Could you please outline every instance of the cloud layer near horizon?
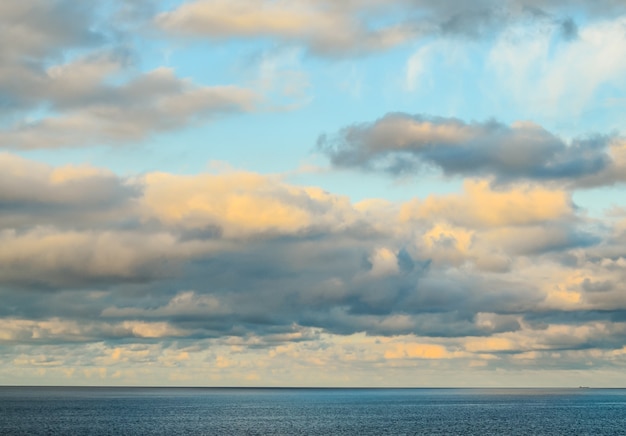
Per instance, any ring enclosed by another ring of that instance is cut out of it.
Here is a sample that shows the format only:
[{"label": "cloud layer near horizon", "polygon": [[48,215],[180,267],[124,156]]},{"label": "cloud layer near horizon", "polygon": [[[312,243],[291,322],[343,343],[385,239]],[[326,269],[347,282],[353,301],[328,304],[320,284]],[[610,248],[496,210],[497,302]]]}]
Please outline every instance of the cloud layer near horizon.
[{"label": "cloud layer near horizon", "polygon": [[567,191],[524,182],[495,189],[485,179],[468,179],[461,192],[394,203],[374,199],[358,203],[319,189],[290,185],[276,177],[240,172],[188,175],[150,173],[141,177],[120,178],[106,169],[93,167],[53,167],[4,153],[0,158],[2,225],[0,236],[1,342],[16,349],[4,364],[45,368],[62,377],[70,358],[50,351],[44,361],[21,362],[19,350],[31,347],[83,350],[81,369],[113,365],[120,381],[132,381],[135,372],[121,356],[134,360],[133,350],[157,354],[160,360],[171,354],[182,376],[188,359],[214,359],[212,364],[228,366],[226,355],[207,351],[214,348],[253,354],[257,365],[284,353],[338,365],[355,358],[341,343],[351,337],[357,348],[375,339],[360,365],[399,361],[461,361],[478,365],[541,366],[565,369],[580,368],[582,357],[600,367],[620,365],[613,357],[625,352],[626,304],[624,297],[626,246],[624,215],[600,227],[578,211]]}]

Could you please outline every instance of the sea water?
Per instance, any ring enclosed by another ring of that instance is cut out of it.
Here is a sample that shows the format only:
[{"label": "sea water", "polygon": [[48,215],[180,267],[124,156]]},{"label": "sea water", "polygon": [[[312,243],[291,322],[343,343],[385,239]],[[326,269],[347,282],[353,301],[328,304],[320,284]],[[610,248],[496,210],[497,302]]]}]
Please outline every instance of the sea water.
[{"label": "sea water", "polygon": [[7,435],[482,435],[626,435],[626,390],[616,389],[254,389],[232,388],[86,388],[64,387],[0,387],[0,435]]}]

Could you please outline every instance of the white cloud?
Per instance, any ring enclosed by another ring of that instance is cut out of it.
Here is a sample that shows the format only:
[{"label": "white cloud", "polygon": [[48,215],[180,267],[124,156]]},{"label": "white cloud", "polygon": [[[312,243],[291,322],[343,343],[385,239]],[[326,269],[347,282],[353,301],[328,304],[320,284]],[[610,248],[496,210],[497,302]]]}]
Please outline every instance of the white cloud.
[{"label": "white cloud", "polygon": [[499,37],[488,56],[488,69],[493,71],[497,80],[496,87],[498,91],[506,89],[513,96],[515,103],[530,111],[551,116],[580,116],[604,85],[624,90],[626,85],[624,79],[626,72],[626,22],[622,16],[615,19],[589,23],[580,27],[577,38],[570,41],[558,41],[557,27],[518,26],[510,29]]}]

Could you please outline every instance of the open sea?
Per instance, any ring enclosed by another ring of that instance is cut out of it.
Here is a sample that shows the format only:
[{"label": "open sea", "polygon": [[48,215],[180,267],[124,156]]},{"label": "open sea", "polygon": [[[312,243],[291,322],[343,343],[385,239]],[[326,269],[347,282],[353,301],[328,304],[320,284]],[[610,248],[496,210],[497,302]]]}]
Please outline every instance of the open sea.
[{"label": "open sea", "polygon": [[482,435],[626,435],[626,390],[620,389],[319,389],[167,388],[4,387],[0,387],[0,435]]}]

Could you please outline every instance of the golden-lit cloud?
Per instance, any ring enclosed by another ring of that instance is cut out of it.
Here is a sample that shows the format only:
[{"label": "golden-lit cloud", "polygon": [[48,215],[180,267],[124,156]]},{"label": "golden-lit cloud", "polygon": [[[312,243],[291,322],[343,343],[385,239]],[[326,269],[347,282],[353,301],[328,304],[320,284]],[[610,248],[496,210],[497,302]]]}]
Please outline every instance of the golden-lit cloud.
[{"label": "golden-lit cloud", "polygon": [[328,228],[346,226],[357,220],[357,216],[346,198],[330,195],[316,188],[300,188],[287,185],[274,178],[252,173],[232,173],[216,175],[202,175],[187,177],[153,172],[144,178],[145,188],[142,204],[144,211],[145,219],[155,218],[169,225],[177,225],[189,228],[201,228],[217,226],[226,237],[244,237],[252,234],[267,233],[296,233],[320,226]]},{"label": "golden-lit cloud", "polygon": [[[156,376],[173,383],[193,383],[195,373],[209,384],[250,377],[251,382],[354,385],[380,367],[395,368],[398,383],[407,374],[404,369],[419,363],[430,375],[465,367],[474,371],[550,364],[560,352],[559,370],[575,366],[580,355],[606,366],[622,348],[626,326],[610,319],[623,308],[625,241],[620,209],[613,209],[609,228],[591,228],[566,191],[537,184],[493,185],[482,179],[467,180],[459,192],[400,202],[372,198],[357,202],[319,188],[294,185],[277,176],[233,171],[187,175],[159,172],[124,178],[104,168],[86,165],[53,167],[6,153],[0,156],[3,183],[0,199],[5,206],[0,241],[0,281],[6,309],[0,319],[0,341],[9,344],[33,342],[32,347],[44,347],[49,358],[40,359],[34,348],[11,356],[14,374],[18,367],[45,369],[43,377],[140,383]],[[312,379],[310,368],[324,368],[329,376]],[[60,353],[70,343],[80,359]],[[281,376],[271,371],[278,364],[290,370]],[[142,374],[136,365],[143,361],[152,363]],[[209,361],[214,370],[199,376]],[[89,201],[96,194],[105,201]],[[371,382],[384,385],[382,377]]]},{"label": "golden-lit cloud", "polygon": [[401,212],[401,220],[432,220],[442,219],[453,224],[459,225],[469,228],[488,228],[539,224],[555,220],[561,220],[573,216],[573,205],[569,194],[565,191],[548,189],[536,185],[516,186],[498,189],[494,189],[487,180],[469,180],[464,181],[463,194],[454,194],[442,196],[436,196],[432,195],[423,200],[414,200],[403,205]]},{"label": "golden-lit cloud", "polygon": [[314,2],[307,0],[288,1],[212,0],[199,0],[186,3],[170,11],[163,12],[156,17],[156,24],[165,31],[180,36],[215,39],[244,38],[268,38],[288,42],[304,44],[310,51],[323,56],[339,56],[349,54],[359,54],[388,49],[402,43],[406,42],[420,33],[418,26],[412,26],[403,21],[392,23],[382,27],[371,26],[366,20],[359,17],[359,13],[368,14],[384,11],[379,1],[367,1],[358,5],[345,2],[340,4],[326,1]]},{"label": "golden-lit cloud", "polygon": [[417,358],[418,359],[445,359],[453,357],[454,353],[448,352],[445,347],[439,345],[412,343],[406,344],[396,344],[385,352],[384,357],[387,359],[402,359],[406,358],[411,359]]}]

